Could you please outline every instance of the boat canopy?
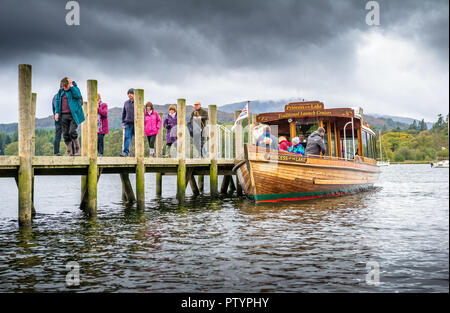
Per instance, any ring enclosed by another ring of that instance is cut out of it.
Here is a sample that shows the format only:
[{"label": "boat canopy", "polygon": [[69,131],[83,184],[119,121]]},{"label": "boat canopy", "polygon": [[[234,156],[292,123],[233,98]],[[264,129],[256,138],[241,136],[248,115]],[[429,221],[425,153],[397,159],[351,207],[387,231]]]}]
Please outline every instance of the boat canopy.
[{"label": "boat canopy", "polygon": [[256,117],[257,123],[265,124],[276,127],[277,136],[284,136],[288,138],[299,137],[304,139],[303,144],[306,144],[306,140],[310,133],[319,127],[323,127],[326,131],[324,140],[328,148],[327,155],[331,157],[336,157],[348,159],[354,159],[356,155],[361,158],[376,160],[376,143],[375,134],[370,128],[368,124],[363,121],[363,110],[360,108],[334,108],[326,109],[321,101],[308,101],[306,102],[294,102],[286,105],[284,112],[271,112],[259,114]]}]

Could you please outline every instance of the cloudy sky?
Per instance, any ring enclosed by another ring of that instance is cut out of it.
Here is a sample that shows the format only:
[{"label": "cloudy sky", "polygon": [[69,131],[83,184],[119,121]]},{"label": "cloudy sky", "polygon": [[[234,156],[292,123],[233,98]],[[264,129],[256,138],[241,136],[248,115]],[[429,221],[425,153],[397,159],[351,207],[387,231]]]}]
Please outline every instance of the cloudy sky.
[{"label": "cloudy sky", "polygon": [[17,121],[17,65],[21,63],[33,64],[33,90],[38,93],[37,116],[44,117],[51,114],[51,98],[56,93],[61,77],[68,76],[78,82],[83,94],[86,95],[86,79],[97,79],[103,99],[112,107],[122,107],[128,87],[145,89],[145,100],[158,104],[175,103],[177,98],[186,98],[189,105],[200,100],[204,105],[213,104],[221,105],[246,100],[273,100],[296,97],[323,101],[327,107],[362,106],[365,112],[404,116],[433,121],[438,113],[448,113],[449,99],[449,0],[426,1],[418,0],[380,0],[380,26],[366,25],[366,0],[136,0],[80,0],[80,26],[66,25],[66,0],[2,0],[0,14],[0,123]]}]

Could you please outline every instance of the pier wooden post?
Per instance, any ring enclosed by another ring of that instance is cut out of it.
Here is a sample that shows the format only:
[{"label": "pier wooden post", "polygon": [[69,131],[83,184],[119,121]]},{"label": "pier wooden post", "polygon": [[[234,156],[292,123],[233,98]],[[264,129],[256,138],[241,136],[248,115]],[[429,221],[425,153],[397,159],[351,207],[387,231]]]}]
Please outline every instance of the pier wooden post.
[{"label": "pier wooden post", "polygon": [[[243,136],[243,132],[242,121],[241,124],[237,125],[235,129],[235,160],[239,161],[243,159],[244,155]],[[242,190],[240,184],[239,184],[237,176],[236,175],[237,187],[237,193],[239,196],[242,195]],[[238,110],[234,112],[234,121],[236,121],[242,111]]]},{"label": "pier wooden post", "polygon": [[[83,102],[83,110],[85,117],[85,122],[81,124],[81,156],[88,156],[88,124],[87,126],[88,120],[88,106],[87,101]],[[80,209],[85,210],[87,206],[88,197],[87,196],[87,176],[82,174],[81,179],[81,198]]]},{"label": "pier wooden post", "polygon": [[20,64],[18,68],[18,96],[19,106],[18,137],[18,151],[20,160],[20,164],[18,174],[18,200],[19,226],[31,226],[32,204],[32,160],[31,156],[32,150],[32,133],[31,129],[32,123],[31,119],[32,117],[32,69],[31,65],[24,64]]},{"label": "pier wooden post", "polygon": [[135,202],[136,202],[136,198],[134,194],[130,179],[129,178],[129,174],[127,173],[120,173],[120,176],[122,184],[122,200],[124,200],[131,204]]},{"label": "pier wooden post", "polygon": [[234,183],[233,177],[231,176],[230,175],[229,190],[229,194],[232,195],[235,190],[236,192],[236,187]]},{"label": "pier wooden post", "polygon": [[177,198],[180,200],[184,200],[185,196],[186,184],[186,171],[185,156],[186,124],[186,112],[185,99],[178,99],[177,104],[177,156],[178,160],[177,177]]},{"label": "pier wooden post", "polygon": [[209,133],[209,146],[210,168],[210,193],[212,197],[216,196],[218,193],[218,179],[217,156],[218,147],[217,132],[217,105],[209,105],[208,108]]},{"label": "pier wooden post", "polygon": [[135,146],[136,168],[136,189],[137,209],[145,209],[145,177],[144,154],[144,89],[135,89],[134,95],[135,95],[134,111],[135,131]]},{"label": "pier wooden post", "polygon": [[88,104],[88,118],[87,122],[88,130],[88,154],[90,162],[88,171],[87,180],[88,201],[87,202],[87,213],[92,217],[96,216],[97,212],[97,183],[98,179],[97,158],[97,110],[98,105],[97,102],[97,80],[87,80]]},{"label": "pier wooden post", "polygon": [[230,185],[230,181],[231,177],[230,175],[224,175],[222,182],[222,183],[220,191],[221,194],[227,194],[229,185]]},{"label": "pier wooden post", "polygon": [[[235,159],[240,160],[243,158],[243,149],[242,122],[235,127],[234,131],[235,137]],[[241,113],[241,110],[238,110],[234,112],[234,120],[235,122]]]},{"label": "pier wooden post", "polygon": [[[157,159],[162,157],[163,137],[163,127],[161,127],[157,135],[155,145],[156,155]],[[157,173],[156,174],[156,195],[161,197],[162,193],[162,177],[163,173],[159,172]],[[162,122],[163,120],[163,113],[159,113],[161,120]]]},{"label": "pier wooden post", "polygon": [[198,175],[198,188],[200,193],[203,193],[204,191],[204,175]]},{"label": "pier wooden post", "polygon": [[[36,107],[37,95],[36,93],[32,93],[32,118],[31,116],[32,122],[31,128],[32,132],[32,136],[31,147],[32,151],[31,153],[32,157],[35,156],[35,125]],[[34,184],[35,180],[34,179],[34,170],[32,167],[32,199],[31,197],[32,203],[32,217],[36,216],[36,212],[34,204],[34,189],[35,191]]]},{"label": "pier wooden post", "polygon": [[253,131],[256,126],[256,114],[251,114],[251,119],[249,125],[249,136],[248,140],[249,144],[256,144],[256,142],[257,138],[254,138],[253,133]]}]

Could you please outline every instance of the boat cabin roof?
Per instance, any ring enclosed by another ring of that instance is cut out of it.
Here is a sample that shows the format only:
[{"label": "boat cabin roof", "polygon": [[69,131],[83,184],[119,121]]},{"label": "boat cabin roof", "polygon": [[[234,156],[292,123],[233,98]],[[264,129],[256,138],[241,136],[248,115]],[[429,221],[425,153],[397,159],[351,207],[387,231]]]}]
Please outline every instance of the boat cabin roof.
[{"label": "boat cabin roof", "polygon": [[318,101],[310,101],[306,102],[297,102],[286,104],[284,112],[273,112],[258,114],[257,117],[257,122],[262,123],[268,123],[280,120],[295,119],[304,119],[317,117],[320,118],[342,117],[343,118],[360,118],[359,114],[355,114],[355,110],[352,108],[341,108],[325,109],[323,103]]}]

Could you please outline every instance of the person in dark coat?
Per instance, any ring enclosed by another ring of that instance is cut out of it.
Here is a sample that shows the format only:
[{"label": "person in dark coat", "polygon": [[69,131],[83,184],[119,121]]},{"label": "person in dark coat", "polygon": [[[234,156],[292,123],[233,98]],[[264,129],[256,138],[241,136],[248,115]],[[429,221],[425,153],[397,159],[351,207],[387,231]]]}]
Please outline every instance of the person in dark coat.
[{"label": "person in dark coat", "polygon": [[[189,123],[192,128],[192,133],[190,129],[190,135],[194,138],[194,145],[196,149],[199,153],[201,158],[206,157],[204,149],[205,140],[205,136],[204,129],[206,127],[208,118],[208,112],[202,108],[200,102],[195,102],[194,105],[194,109],[191,114]],[[199,138],[195,136],[200,136],[200,141]],[[193,132],[195,128],[197,131]]]},{"label": "person in dark coat", "polygon": [[325,133],[325,129],[319,126],[318,130],[315,131],[308,137],[307,144],[305,152],[307,156],[310,155],[320,155],[321,151],[324,155],[326,152],[326,147],[324,142],[323,137]]},{"label": "person in dark coat", "polygon": [[125,101],[122,113],[122,127],[125,133],[124,138],[124,146],[123,150],[120,155],[120,156],[124,157],[128,157],[130,152],[129,149],[131,141],[135,134],[134,117],[134,89],[130,88],[127,93],[129,100]]},{"label": "person in dark coat", "polygon": [[167,116],[165,118],[163,123],[163,127],[167,130],[166,137],[166,151],[170,149],[173,143],[177,142],[177,111],[175,106],[171,105],[169,108],[169,112]]}]

